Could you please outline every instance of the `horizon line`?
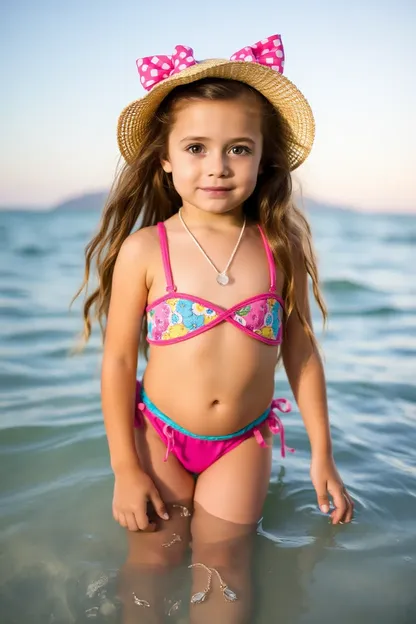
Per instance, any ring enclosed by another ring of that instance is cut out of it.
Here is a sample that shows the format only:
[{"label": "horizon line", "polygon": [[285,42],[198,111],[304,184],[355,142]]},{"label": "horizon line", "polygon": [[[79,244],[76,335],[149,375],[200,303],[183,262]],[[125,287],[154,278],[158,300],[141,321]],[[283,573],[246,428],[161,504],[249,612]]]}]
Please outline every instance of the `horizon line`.
[{"label": "horizon line", "polygon": [[[313,195],[305,195],[294,190],[291,195],[299,198],[302,204],[309,201],[319,204],[323,207],[327,207],[336,210],[344,210],[361,213],[382,214],[416,214],[416,202],[414,206],[386,207],[367,207],[349,203],[342,203],[328,199],[319,198]],[[104,188],[100,190],[92,190],[71,194],[51,204],[39,204],[11,203],[13,204],[0,203],[0,212],[53,212],[61,206],[81,199],[85,197],[89,197],[97,195],[106,195],[110,192]]]}]

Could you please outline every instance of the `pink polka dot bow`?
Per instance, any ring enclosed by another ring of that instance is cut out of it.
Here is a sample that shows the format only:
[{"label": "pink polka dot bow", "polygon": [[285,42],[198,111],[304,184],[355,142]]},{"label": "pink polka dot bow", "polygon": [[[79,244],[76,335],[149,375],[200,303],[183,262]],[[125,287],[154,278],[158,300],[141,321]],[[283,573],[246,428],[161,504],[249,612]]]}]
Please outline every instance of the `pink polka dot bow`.
[{"label": "pink polka dot bow", "polygon": [[[140,58],[136,62],[142,86],[147,90],[150,91],[152,87],[169,77],[197,63],[194,57],[193,49],[187,46],[177,45],[172,56],[162,55]],[[231,61],[253,62],[268,66],[279,73],[283,73],[284,65],[284,51],[282,41],[280,35],[273,35],[260,41],[251,46],[247,46],[235,53],[230,58]]]}]

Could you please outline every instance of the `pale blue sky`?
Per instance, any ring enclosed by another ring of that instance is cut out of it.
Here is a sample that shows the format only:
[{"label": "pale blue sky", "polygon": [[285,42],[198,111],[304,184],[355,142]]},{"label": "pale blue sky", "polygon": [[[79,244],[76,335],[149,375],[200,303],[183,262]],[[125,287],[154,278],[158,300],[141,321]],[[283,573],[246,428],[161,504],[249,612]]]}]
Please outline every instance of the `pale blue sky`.
[{"label": "pale blue sky", "polygon": [[107,0],[12,0],[2,3],[0,30],[0,61],[2,138],[0,148],[0,205],[11,204],[49,205],[76,194],[110,187],[117,162],[116,123],[123,106],[143,95],[135,65],[136,58],[153,54],[171,54],[177,43],[193,47],[196,58],[228,57],[237,50],[276,32],[282,35],[286,56],[285,75],[301,89],[310,102],[316,118],[317,134],[312,154],[295,175],[306,194],[319,199],[369,209],[416,210],[416,36],[416,4],[415,0],[285,1],[212,0],[203,3],[180,0],[126,0],[118,2]]}]

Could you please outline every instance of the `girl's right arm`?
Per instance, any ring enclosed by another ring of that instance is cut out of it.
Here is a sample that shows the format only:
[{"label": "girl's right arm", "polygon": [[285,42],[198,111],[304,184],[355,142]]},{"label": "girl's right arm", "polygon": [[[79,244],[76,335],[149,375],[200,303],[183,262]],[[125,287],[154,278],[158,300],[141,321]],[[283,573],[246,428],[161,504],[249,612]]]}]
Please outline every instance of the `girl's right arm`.
[{"label": "girl's right arm", "polygon": [[149,524],[146,510],[148,499],[152,502],[155,510],[161,518],[167,519],[166,509],[151,479],[142,469],[135,445],[134,426],[137,362],[142,316],[147,302],[148,286],[146,282],[147,270],[147,262],[152,244],[152,237],[147,230],[140,230],[127,238],[123,244],[118,255],[113,274],[112,289],[106,327],[101,379],[101,392],[104,420],[109,446],[111,464],[115,477],[113,504],[113,515],[121,525],[131,530],[151,530],[155,527]]}]

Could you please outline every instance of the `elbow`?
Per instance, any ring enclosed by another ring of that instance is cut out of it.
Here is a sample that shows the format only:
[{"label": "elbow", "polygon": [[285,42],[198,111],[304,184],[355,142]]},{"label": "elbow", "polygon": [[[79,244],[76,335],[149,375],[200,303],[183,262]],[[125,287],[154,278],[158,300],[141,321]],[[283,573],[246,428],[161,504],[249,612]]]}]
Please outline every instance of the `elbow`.
[{"label": "elbow", "polygon": [[102,358],[101,379],[114,376],[120,373],[126,376],[132,375],[136,376],[137,370],[137,359],[123,355],[113,355],[107,354]]}]

